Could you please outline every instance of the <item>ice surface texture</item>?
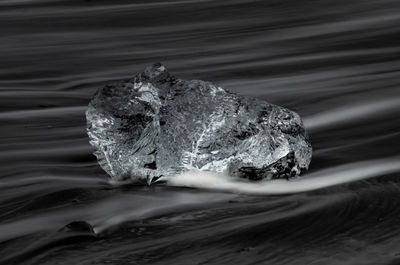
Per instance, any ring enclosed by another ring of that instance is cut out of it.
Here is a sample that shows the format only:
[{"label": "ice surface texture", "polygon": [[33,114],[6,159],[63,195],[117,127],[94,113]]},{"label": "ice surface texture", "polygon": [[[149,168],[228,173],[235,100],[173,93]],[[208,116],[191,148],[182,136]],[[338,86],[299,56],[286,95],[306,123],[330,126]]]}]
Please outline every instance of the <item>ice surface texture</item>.
[{"label": "ice surface texture", "polygon": [[162,64],[155,64],[130,80],[108,85],[97,91],[90,103],[86,112],[88,136],[100,165],[113,179],[120,180],[128,178],[139,180],[145,180],[150,183],[156,179],[175,175],[191,169],[218,172],[226,172],[231,175],[257,180],[262,179],[285,178],[297,175],[308,168],[311,159],[312,149],[302,122],[298,114],[290,110],[253,98],[249,98],[234,94],[209,82],[198,80],[190,81],[174,78]]}]

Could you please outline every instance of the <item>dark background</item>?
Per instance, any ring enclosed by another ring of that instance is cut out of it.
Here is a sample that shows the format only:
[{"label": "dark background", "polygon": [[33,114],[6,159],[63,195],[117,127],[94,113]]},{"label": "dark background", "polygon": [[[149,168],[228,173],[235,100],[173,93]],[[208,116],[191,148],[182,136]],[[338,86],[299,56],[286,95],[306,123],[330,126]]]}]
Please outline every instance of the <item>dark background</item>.
[{"label": "dark background", "polygon": [[[400,2],[396,0],[280,1],[243,0],[221,1],[142,1],[0,0],[0,263],[9,264],[400,264],[400,182],[399,177],[400,125]],[[344,177],[357,174],[364,180],[318,190],[279,196],[240,195],[228,192],[170,187],[162,185],[148,187],[127,185],[111,186],[106,175],[98,166],[87,139],[84,111],[93,93],[108,82],[128,78],[154,62],[161,62],[179,78],[209,80],[240,94],[259,98],[296,110],[302,117],[310,135],[314,151],[310,170],[314,175],[330,170]],[[73,220],[89,221],[97,233],[57,231]]]}]

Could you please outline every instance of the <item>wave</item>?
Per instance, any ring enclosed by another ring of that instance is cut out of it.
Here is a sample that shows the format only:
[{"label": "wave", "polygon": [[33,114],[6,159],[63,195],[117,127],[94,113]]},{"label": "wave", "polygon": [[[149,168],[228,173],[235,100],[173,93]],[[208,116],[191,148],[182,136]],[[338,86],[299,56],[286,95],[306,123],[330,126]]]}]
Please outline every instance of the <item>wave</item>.
[{"label": "wave", "polygon": [[330,126],[355,121],[359,121],[366,118],[371,119],[372,117],[386,114],[391,111],[394,112],[400,110],[400,98],[395,97],[378,101],[367,102],[361,104],[359,103],[346,106],[341,106],[340,108],[334,109],[307,117],[303,119],[303,121],[307,129],[312,130],[316,130],[324,128]]},{"label": "wave", "polygon": [[216,173],[200,171],[190,171],[171,178],[167,180],[168,185],[175,186],[197,188],[202,188],[214,190],[239,193],[263,195],[280,194],[287,194],[310,191],[325,188],[332,186],[380,176],[391,173],[400,172],[400,157],[391,157],[393,158],[379,159],[359,162],[328,168],[296,178],[292,180],[277,180],[258,182],[249,182],[231,177],[223,173]]}]

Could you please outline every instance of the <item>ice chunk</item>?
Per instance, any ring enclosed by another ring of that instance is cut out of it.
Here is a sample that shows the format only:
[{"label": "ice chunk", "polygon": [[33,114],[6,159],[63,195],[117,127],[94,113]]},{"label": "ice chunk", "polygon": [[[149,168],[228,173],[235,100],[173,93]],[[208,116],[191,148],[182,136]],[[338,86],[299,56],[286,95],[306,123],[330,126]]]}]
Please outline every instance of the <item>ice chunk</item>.
[{"label": "ice chunk", "polygon": [[86,112],[88,136],[100,165],[113,179],[120,180],[128,178],[151,182],[162,176],[169,177],[191,169],[216,172],[227,172],[231,175],[257,180],[262,179],[285,178],[299,174],[308,168],[311,158],[312,151],[306,131],[298,114],[290,110],[253,98],[249,98],[234,94],[210,82],[195,80],[190,81],[178,79],[171,75],[163,65],[155,64],[136,75],[133,79],[107,85],[96,93],[90,103]]}]

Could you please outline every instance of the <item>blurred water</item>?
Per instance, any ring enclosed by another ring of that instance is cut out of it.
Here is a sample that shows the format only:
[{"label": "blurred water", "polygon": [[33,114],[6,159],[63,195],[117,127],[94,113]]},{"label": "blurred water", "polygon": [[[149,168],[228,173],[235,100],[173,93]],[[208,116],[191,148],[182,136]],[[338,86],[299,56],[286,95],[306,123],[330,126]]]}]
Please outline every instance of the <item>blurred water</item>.
[{"label": "blurred water", "polygon": [[[399,264],[399,259],[400,147],[400,2],[393,0],[290,1],[286,0],[178,1],[35,0],[15,1],[1,0],[0,8],[0,263],[11,264],[337,264]],[[149,187],[110,184],[94,158],[86,135],[84,111],[94,91],[110,81],[128,78],[153,62],[161,62],[179,78],[210,80],[234,92],[263,99],[295,110],[302,116],[310,135],[314,151],[310,172],[299,179],[289,182],[280,181],[262,185],[226,182],[221,178],[191,174],[193,181],[172,183],[179,186],[203,187],[208,190],[161,185]],[[57,231],[73,220],[89,221],[98,235]]]}]

